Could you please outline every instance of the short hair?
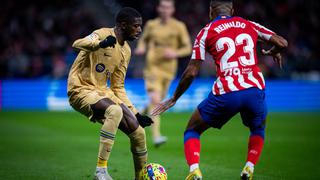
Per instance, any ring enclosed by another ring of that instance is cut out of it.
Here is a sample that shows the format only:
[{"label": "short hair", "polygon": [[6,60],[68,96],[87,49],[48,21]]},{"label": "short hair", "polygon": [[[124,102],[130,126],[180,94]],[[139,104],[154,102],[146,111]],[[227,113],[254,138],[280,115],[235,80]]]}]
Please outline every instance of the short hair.
[{"label": "short hair", "polygon": [[125,7],[123,8],[117,13],[116,18],[116,23],[118,23],[125,22],[130,23],[134,22],[135,18],[140,18],[142,17],[140,13],[135,9],[130,7]]},{"label": "short hair", "polygon": [[213,5],[215,3],[233,3],[234,0],[211,0],[210,5]]}]

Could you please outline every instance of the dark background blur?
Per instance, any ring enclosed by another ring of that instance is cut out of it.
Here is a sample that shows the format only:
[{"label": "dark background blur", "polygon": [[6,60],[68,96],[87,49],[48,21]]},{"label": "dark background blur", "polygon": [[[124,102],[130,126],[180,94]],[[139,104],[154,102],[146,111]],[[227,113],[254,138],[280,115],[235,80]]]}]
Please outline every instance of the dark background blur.
[{"label": "dark background blur", "polygon": [[[156,16],[156,9],[157,1],[143,0],[95,0],[91,1],[77,0],[49,0],[45,1],[35,0],[23,1],[12,0],[2,2],[0,8],[0,79],[66,79],[69,69],[77,54],[71,47],[73,41],[89,34],[94,30],[103,26],[113,27],[114,16],[119,9],[124,6],[131,6],[140,11],[145,21]],[[320,2],[316,0],[308,1],[296,0],[263,1],[243,0],[236,0],[235,5],[236,15],[255,21],[269,28],[288,39],[290,48],[284,53],[284,59],[285,68],[281,72],[270,57],[260,57],[260,66],[267,79],[286,79],[320,80],[320,60],[319,21]],[[198,32],[208,21],[209,0],[190,0],[186,1],[176,0],[176,15],[177,19],[184,21],[187,25],[192,41]],[[144,63],[143,58],[133,56],[127,77],[136,78],[142,78],[142,73],[141,67]],[[215,75],[213,61],[206,61],[199,77],[210,77]],[[188,61],[188,58],[180,60],[179,73],[180,75]],[[133,49],[136,43],[131,43]]]}]

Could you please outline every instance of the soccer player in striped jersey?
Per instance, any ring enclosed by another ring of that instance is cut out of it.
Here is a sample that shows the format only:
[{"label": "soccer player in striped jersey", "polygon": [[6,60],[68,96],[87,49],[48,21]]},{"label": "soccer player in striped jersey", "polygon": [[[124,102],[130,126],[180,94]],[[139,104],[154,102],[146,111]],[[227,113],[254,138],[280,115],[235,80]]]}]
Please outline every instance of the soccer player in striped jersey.
[{"label": "soccer player in striped jersey", "polygon": [[210,4],[210,21],[198,34],[194,44],[192,57],[188,66],[183,74],[178,86],[173,96],[169,99],[160,104],[153,110],[152,114],[156,115],[161,113],[173,106],[179,98],[188,88],[198,73],[201,65],[205,58],[205,52],[209,53],[213,57],[217,70],[217,78],[207,98],[202,101],[192,115],[190,119],[184,134],[184,146],[185,156],[190,169],[190,173],[186,179],[191,180],[198,180],[203,178],[199,168],[200,146],[200,135],[210,127],[219,129],[235,115],[240,112],[243,124],[249,128],[250,132],[247,159],[246,163],[240,175],[242,179],[252,179],[254,167],[260,156],[264,142],[265,131],[267,112],[267,108],[265,100],[265,85],[263,76],[258,66],[258,62],[256,50],[257,40],[274,45],[270,50],[263,50],[262,54],[273,56],[274,60],[281,66],[282,58],[280,52],[287,47],[287,40],[268,29],[254,22],[246,20],[240,17],[233,17],[233,4],[231,0],[212,0]]}]

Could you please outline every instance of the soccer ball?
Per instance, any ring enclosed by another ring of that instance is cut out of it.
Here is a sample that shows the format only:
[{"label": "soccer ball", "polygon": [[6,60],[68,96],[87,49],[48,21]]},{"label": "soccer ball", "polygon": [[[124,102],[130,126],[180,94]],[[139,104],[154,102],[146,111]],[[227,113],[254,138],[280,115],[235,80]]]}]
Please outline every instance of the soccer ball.
[{"label": "soccer ball", "polygon": [[164,168],[164,167],[159,164],[155,163],[149,163],[144,166],[140,172],[140,176],[139,180],[167,180],[167,174]]}]

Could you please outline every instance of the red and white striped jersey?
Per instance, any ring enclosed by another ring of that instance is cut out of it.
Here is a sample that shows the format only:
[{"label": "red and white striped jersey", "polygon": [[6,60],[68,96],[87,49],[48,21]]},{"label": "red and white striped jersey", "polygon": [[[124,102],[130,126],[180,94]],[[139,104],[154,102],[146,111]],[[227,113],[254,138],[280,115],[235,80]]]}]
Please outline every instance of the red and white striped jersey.
[{"label": "red and white striped jersey", "polygon": [[212,56],[217,68],[217,79],[212,88],[213,94],[219,95],[234,91],[237,91],[253,87],[256,87],[260,89],[265,89],[265,84],[264,79],[260,69],[257,65],[258,61],[256,51],[256,44],[258,39],[265,40],[269,40],[274,33],[270,30],[254,22],[249,21],[239,17],[220,16],[205,26],[198,34],[194,44],[193,51],[191,59],[196,60],[205,60],[205,53],[207,52]]}]

